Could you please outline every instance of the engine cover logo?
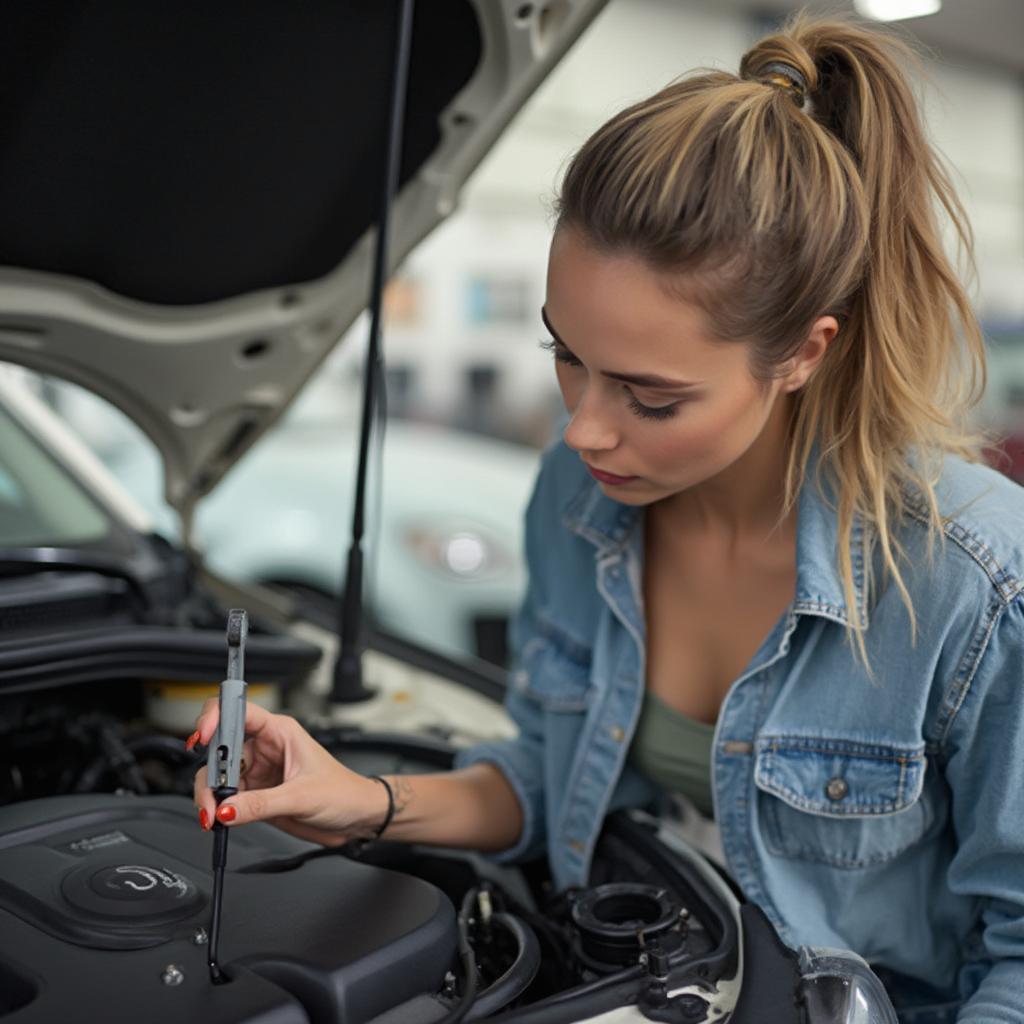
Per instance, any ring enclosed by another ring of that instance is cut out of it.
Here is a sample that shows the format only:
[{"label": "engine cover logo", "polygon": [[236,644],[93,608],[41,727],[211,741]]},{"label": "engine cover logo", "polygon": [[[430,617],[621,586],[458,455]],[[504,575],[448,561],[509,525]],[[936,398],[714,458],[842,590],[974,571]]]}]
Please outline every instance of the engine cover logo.
[{"label": "engine cover logo", "polygon": [[167,869],[147,865],[129,864],[102,868],[90,879],[90,887],[101,896],[119,900],[144,900],[148,902],[156,899],[162,903],[185,899],[195,890],[191,882],[185,877]]},{"label": "engine cover logo", "polygon": [[145,858],[124,862],[86,863],[73,870],[62,880],[61,889],[65,899],[77,912],[85,912],[94,923],[100,918],[151,922],[184,918],[195,912],[202,905],[203,897],[196,885],[188,876],[164,864],[147,863]]}]

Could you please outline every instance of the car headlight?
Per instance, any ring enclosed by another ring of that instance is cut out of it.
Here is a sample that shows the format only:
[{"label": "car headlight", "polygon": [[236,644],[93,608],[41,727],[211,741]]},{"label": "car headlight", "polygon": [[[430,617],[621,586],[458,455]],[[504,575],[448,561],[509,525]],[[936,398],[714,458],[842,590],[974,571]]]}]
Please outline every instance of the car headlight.
[{"label": "car headlight", "polygon": [[420,563],[450,579],[473,582],[491,579],[508,570],[515,560],[501,543],[476,527],[461,525],[445,527],[409,527],[403,531],[403,542]]},{"label": "car headlight", "polygon": [[820,948],[803,947],[799,950],[802,979],[801,988],[808,1024],[898,1024],[896,1014],[880,981],[863,959],[849,951]]}]

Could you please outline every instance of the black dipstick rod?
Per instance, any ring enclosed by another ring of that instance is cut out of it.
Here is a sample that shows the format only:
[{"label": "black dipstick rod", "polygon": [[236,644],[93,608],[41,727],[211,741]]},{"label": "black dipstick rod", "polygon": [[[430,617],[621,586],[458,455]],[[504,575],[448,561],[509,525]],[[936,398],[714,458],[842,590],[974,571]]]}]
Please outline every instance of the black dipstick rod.
[{"label": "black dipstick rod", "polygon": [[[248,629],[247,614],[244,610],[233,609],[229,612],[227,628],[228,663],[226,679],[220,685],[218,728],[208,753],[208,783],[214,794],[218,806],[228,797],[238,793],[246,712],[246,683],[244,679],[244,650]],[[213,867],[214,881],[208,951],[210,976],[213,984],[221,984],[229,980],[223,973],[218,962],[218,950],[224,881],[229,829],[214,815]]]}]

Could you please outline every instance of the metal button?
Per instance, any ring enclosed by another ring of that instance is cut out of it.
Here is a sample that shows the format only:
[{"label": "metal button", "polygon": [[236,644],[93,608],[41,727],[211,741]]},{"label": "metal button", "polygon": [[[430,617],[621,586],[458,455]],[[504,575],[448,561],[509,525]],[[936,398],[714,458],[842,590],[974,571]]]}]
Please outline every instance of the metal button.
[{"label": "metal button", "polygon": [[569,842],[570,848],[577,853],[582,854],[585,848],[583,842],[579,840],[574,839]]},{"label": "metal button", "polygon": [[623,741],[625,737],[625,731],[619,726],[614,726],[609,729],[609,733],[611,737],[615,742],[619,743]]},{"label": "metal button", "polygon": [[825,787],[826,796],[831,800],[837,802],[845,798],[849,792],[849,788],[846,780],[840,777],[834,777],[828,781]]}]

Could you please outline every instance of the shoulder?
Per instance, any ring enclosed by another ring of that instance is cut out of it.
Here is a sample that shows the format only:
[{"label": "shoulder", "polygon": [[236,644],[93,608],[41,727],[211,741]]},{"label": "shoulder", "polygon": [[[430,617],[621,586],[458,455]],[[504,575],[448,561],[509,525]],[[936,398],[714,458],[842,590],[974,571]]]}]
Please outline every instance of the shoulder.
[{"label": "shoulder", "polygon": [[[944,543],[934,585],[915,595],[915,602],[931,620],[945,627],[930,635],[941,640],[934,655],[944,684],[936,710],[937,736],[956,745],[970,744],[974,735],[993,737],[1005,728],[1018,731],[1024,719],[1024,691],[1020,686],[1020,661],[1024,647],[1024,489],[992,468],[947,454],[936,487],[936,497],[943,520]],[[911,511],[918,519],[918,536],[926,536],[924,516]]]},{"label": "shoulder", "polygon": [[[984,588],[991,589],[1004,604],[1017,599],[1024,590],[1024,488],[989,467],[947,454],[942,458],[940,475],[935,488],[936,498],[943,521],[946,542],[942,560],[963,566]],[[921,496],[911,493],[909,515],[921,532],[927,525],[925,506]]]}]

